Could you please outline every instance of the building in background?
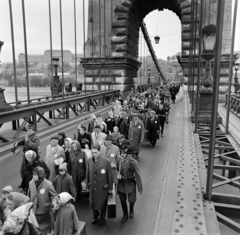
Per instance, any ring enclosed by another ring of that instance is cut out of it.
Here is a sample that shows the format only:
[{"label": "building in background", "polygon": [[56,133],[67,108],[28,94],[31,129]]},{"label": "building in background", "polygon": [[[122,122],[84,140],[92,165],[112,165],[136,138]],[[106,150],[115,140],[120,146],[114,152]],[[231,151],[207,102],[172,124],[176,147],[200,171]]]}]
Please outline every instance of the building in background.
[{"label": "building in background", "polygon": [[[44,55],[38,54],[28,54],[28,63],[30,64],[34,64],[43,63],[44,57]],[[19,64],[25,64],[25,55],[24,53],[20,53],[18,56],[18,60]]]}]

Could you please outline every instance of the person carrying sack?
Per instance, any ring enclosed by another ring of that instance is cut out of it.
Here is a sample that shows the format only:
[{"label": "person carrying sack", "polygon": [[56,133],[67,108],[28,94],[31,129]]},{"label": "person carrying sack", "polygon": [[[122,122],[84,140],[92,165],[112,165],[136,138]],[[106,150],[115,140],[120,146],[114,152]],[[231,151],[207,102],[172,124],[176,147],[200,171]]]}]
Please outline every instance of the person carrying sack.
[{"label": "person carrying sack", "polygon": [[132,154],[136,154],[137,150],[134,146],[128,146],[122,154],[122,158],[119,158],[117,165],[117,168],[119,172],[118,179],[117,191],[120,199],[123,212],[123,216],[121,222],[124,223],[128,220],[128,214],[127,197],[130,205],[130,210],[129,217],[132,218],[134,217],[134,205],[136,201],[137,197],[136,196],[136,185],[137,185],[139,193],[142,194],[143,189],[142,184],[142,182],[138,165],[138,162],[134,159],[132,158]]}]

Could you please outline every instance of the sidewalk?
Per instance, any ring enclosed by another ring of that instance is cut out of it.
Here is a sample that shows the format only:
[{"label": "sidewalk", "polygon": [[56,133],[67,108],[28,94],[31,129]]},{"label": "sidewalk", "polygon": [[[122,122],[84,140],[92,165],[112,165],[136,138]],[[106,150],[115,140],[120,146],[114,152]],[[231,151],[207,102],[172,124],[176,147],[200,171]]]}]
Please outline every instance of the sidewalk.
[{"label": "sidewalk", "polygon": [[170,155],[164,179],[163,191],[159,205],[159,211],[154,232],[154,235],[179,234],[185,235],[206,234],[221,234],[213,203],[207,201],[203,199],[204,187],[206,183],[206,172],[203,160],[200,143],[196,142],[197,140],[196,136],[193,132],[189,106],[189,101],[186,90],[184,94],[183,108],[182,112],[179,116],[179,120],[178,124],[175,128],[175,139],[172,148],[172,154]]}]

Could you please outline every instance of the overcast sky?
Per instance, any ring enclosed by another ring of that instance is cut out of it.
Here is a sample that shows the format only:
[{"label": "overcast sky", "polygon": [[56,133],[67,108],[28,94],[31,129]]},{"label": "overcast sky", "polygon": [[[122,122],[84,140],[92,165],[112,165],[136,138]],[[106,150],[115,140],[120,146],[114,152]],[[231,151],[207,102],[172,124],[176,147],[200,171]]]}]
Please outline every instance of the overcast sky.
[{"label": "overcast sky", "polygon": [[[158,34],[161,37],[160,44],[156,45],[152,43],[158,58],[166,59],[168,55],[169,57],[181,51],[181,26],[179,18],[171,11],[166,10],[157,13],[157,11],[151,12],[144,20],[147,26],[148,31],[152,41],[154,41],[153,37]],[[48,0],[25,0],[25,5],[27,32],[28,54],[42,54],[45,50],[50,48],[49,29]],[[5,42],[2,49],[1,58],[1,62],[12,62],[12,56],[11,35],[10,26],[9,5],[9,0],[0,0],[1,4],[0,9],[0,40]],[[64,49],[68,49],[74,52],[74,31],[73,4],[73,0],[62,0],[63,16],[63,45]],[[15,41],[16,59],[19,53],[24,53],[23,25],[22,20],[22,8],[20,0],[12,0],[14,24]],[[52,9],[53,49],[60,49],[60,35],[59,0],[51,0]],[[82,0],[76,0],[77,6],[77,41],[78,53],[83,53],[83,25],[82,12],[83,14]],[[238,11],[239,13],[237,21],[235,45],[235,50],[240,51],[240,6],[238,6]],[[86,6],[86,19],[87,17],[87,5],[88,0],[85,0]],[[139,53],[143,55],[143,50]]]}]

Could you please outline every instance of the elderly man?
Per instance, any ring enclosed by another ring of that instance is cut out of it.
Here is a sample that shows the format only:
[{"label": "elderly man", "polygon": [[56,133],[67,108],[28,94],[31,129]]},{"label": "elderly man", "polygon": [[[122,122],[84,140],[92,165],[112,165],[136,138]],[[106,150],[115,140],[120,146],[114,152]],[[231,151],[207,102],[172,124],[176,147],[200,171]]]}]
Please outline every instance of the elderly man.
[{"label": "elderly man", "polygon": [[138,158],[139,153],[141,149],[141,144],[144,139],[144,135],[145,131],[143,122],[139,119],[139,113],[135,111],[132,115],[133,116],[133,120],[130,122],[129,133],[129,138],[131,142],[131,144],[137,148],[137,152],[136,155]]},{"label": "elderly man", "polygon": [[104,141],[106,137],[106,134],[102,132],[101,132],[100,128],[101,129],[99,125],[96,125],[94,128],[94,130],[91,135],[92,139],[92,144],[94,145],[98,145],[100,146],[104,144]]},{"label": "elderly man", "polygon": [[51,181],[58,175],[58,171],[59,165],[61,165],[65,159],[65,154],[64,149],[60,146],[58,144],[58,137],[56,136],[54,136],[50,139],[51,143],[47,146],[46,151],[45,161],[50,171],[50,173],[49,180]]},{"label": "elderly man", "polygon": [[108,135],[105,140],[104,146],[103,144],[101,147],[101,156],[106,158],[110,161],[112,169],[113,175],[113,181],[116,185],[117,183],[117,176],[118,174],[116,170],[117,159],[120,157],[120,153],[119,149],[116,145],[112,144],[113,140],[113,137],[109,135]]},{"label": "elderly man", "polygon": [[[92,145],[92,153],[93,157],[90,158],[87,163],[89,165],[87,166],[86,183],[90,190],[90,207],[93,211],[93,215],[92,224],[98,223],[101,227],[105,222],[107,203],[109,193],[112,193],[113,187],[112,170],[111,165],[109,160],[101,156],[100,151],[100,146],[96,145]],[[98,221],[99,215],[100,217],[99,221]]]}]

